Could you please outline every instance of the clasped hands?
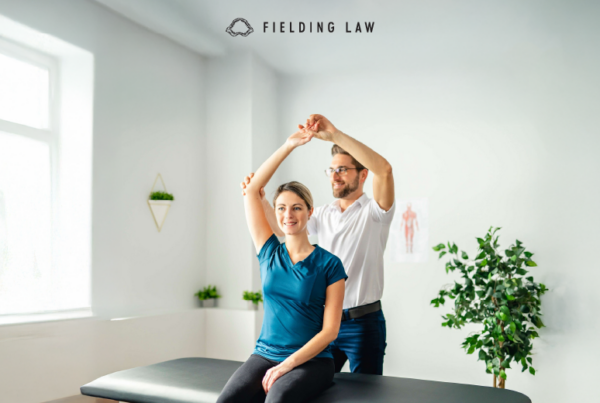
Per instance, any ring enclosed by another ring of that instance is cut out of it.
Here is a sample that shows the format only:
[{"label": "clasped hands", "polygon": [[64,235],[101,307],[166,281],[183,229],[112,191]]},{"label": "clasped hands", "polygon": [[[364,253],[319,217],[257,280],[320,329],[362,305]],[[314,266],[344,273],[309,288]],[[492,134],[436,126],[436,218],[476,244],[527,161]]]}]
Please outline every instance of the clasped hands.
[{"label": "clasped hands", "polygon": [[333,138],[337,130],[333,124],[326,118],[322,115],[314,114],[307,119],[305,125],[298,124],[299,130],[288,138],[287,143],[294,148],[305,144],[310,141],[314,137],[326,141],[333,141]]}]

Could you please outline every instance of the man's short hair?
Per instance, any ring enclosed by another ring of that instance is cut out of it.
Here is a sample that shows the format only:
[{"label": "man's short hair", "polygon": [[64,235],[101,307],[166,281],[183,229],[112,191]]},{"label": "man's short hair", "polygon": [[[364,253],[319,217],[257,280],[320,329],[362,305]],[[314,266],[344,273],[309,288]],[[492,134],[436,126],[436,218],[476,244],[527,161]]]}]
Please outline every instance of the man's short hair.
[{"label": "man's short hair", "polygon": [[332,156],[334,156],[338,154],[342,154],[350,156],[353,164],[357,169],[359,171],[360,171],[367,168],[355,159],[352,155],[336,144],[334,144],[331,151]]}]

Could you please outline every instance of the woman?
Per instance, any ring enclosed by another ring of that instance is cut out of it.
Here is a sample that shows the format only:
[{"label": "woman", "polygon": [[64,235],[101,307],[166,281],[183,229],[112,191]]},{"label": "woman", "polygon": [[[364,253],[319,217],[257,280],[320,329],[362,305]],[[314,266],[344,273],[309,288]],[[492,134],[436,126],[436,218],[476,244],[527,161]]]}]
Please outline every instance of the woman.
[{"label": "woman", "polygon": [[265,403],[284,403],[306,402],[331,384],[334,374],[334,362],[328,346],[337,337],[341,320],[346,275],[340,260],[329,252],[309,242],[306,227],[313,210],[312,196],[307,188],[298,182],[292,182],[281,185],[276,191],[274,202],[278,224],[285,234],[285,244],[280,244],[270,227],[263,209],[261,192],[281,163],[296,148],[311,141],[312,135],[299,125],[300,130],[291,136],[256,172],[251,183],[246,186],[244,199],[247,222],[258,256],[263,287],[265,313],[261,333],[252,356],[230,377],[219,398],[217,403],[235,403],[260,401],[266,398]]}]

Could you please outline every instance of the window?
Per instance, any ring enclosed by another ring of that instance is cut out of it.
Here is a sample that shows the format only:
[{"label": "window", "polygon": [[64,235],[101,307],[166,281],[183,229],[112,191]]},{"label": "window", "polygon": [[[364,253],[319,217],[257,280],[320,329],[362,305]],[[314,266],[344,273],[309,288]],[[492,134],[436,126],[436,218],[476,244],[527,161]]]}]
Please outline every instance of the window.
[{"label": "window", "polygon": [[49,125],[48,118],[49,112],[49,94],[50,84],[49,69],[44,66],[38,66],[29,62],[20,60],[0,53],[0,119],[10,121],[40,129],[46,129]]},{"label": "window", "polygon": [[57,39],[42,34],[0,16],[0,324],[46,319],[43,314],[64,312],[71,318],[76,310],[84,316],[90,315],[91,229],[91,154],[93,79],[93,58],[89,53]]},{"label": "window", "polygon": [[50,148],[47,143],[0,131],[0,315],[7,314],[36,312],[52,306],[52,246],[51,231],[52,215],[51,192]]}]

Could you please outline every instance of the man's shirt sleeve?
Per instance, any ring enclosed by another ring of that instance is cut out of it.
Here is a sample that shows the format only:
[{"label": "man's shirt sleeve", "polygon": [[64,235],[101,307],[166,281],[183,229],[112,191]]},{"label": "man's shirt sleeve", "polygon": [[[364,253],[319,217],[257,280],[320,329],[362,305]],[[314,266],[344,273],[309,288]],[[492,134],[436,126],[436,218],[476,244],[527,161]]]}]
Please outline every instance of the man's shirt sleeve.
[{"label": "man's shirt sleeve", "polygon": [[394,214],[396,204],[395,199],[390,209],[386,211],[379,206],[375,199],[370,199],[370,210],[372,219],[377,222],[381,222],[383,224],[391,224]]},{"label": "man's shirt sleeve", "polygon": [[319,207],[315,208],[313,213],[309,220],[308,219],[307,226],[308,234],[310,235],[314,235],[318,236],[318,233],[320,225],[320,220],[322,216],[323,208],[325,207]]}]

